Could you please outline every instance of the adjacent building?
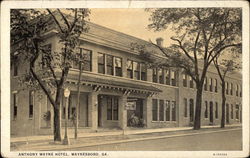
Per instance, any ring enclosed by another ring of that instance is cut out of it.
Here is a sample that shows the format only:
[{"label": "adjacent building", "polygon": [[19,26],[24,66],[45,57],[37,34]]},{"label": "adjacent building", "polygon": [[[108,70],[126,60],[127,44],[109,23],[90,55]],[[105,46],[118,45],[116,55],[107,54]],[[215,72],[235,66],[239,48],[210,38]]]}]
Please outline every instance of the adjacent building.
[{"label": "adjacent building", "polygon": [[[182,73],[181,69],[159,68],[150,68],[145,60],[136,52],[131,50],[131,43],[138,43],[145,44],[147,42],[132,36],[124,34],[96,24],[88,23],[90,28],[88,33],[84,33],[80,38],[81,44],[77,51],[87,56],[84,62],[80,91],[79,124],[79,129],[90,130],[97,130],[101,128],[112,128],[125,129],[129,130],[131,125],[129,121],[132,115],[134,115],[143,120],[146,128],[178,127],[183,126],[192,126],[194,121],[195,105],[195,97],[196,93],[194,81],[187,75]],[[53,109],[45,94],[40,90],[21,86],[18,81],[24,74],[28,72],[27,64],[24,63],[18,66],[13,64],[11,70],[11,135],[27,135],[52,134],[53,128],[53,113]],[[210,66],[206,78],[203,94],[201,120],[202,125],[219,125],[221,118],[221,93],[220,78],[218,77],[216,69]],[[242,78],[240,73],[229,74],[226,80],[226,124],[233,124],[241,122],[242,106]],[[73,118],[76,109],[77,91],[77,82],[79,71],[77,64],[73,64],[73,68],[70,71],[67,82],[70,92],[68,114],[69,118]],[[61,46],[53,28],[46,34],[45,43],[51,47],[51,51],[59,51]],[[62,98],[61,112],[62,122],[64,126],[65,112],[65,99]],[[69,124],[73,127],[74,121],[70,119]],[[158,44],[161,44],[163,39],[158,39]]]}]

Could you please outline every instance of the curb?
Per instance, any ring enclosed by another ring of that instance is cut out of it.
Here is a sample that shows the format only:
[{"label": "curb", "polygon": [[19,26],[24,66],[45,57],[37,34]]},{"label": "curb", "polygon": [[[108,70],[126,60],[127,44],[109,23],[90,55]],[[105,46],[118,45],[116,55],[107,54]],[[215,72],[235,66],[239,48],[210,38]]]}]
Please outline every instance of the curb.
[{"label": "curb", "polygon": [[[95,143],[83,144],[79,144],[64,146],[56,146],[58,147],[52,146],[51,147],[45,146],[44,148],[40,147],[39,150],[41,151],[45,151],[62,150],[76,148],[89,147],[94,146],[105,145],[121,143],[135,142],[138,141],[152,140],[156,139],[169,138],[179,137],[186,136],[197,135],[211,133],[225,132],[228,131],[240,130],[242,128],[235,127],[237,128],[229,129],[218,130],[208,131],[204,131],[196,133],[189,133],[179,134],[169,135],[161,136],[157,136],[142,138],[134,138],[122,140],[108,141],[109,142]],[[46,149],[50,148],[49,149],[49,150]],[[34,150],[36,150],[35,148]]]}]

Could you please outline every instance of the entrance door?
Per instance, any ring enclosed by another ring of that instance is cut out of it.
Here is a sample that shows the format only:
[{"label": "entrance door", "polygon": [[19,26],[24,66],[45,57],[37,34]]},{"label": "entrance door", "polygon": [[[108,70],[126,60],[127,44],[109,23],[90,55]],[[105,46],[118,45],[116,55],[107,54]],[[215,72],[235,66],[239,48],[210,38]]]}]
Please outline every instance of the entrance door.
[{"label": "entrance door", "polygon": [[213,102],[210,102],[210,115],[209,120],[210,118],[210,123],[213,123]]},{"label": "entrance door", "polygon": [[[132,118],[132,117],[136,120],[143,119],[143,100],[138,98],[128,98],[128,100],[126,101],[131,102],[131,105],[135,105],[136,106],[131,106],[127,111],[127,125],[130,126],[137,126],[133,121],[133,123],[131,122]],[[137,122],[139,121],[134,121]]]},{"label": "entrance door", "polygon": [[229,124],[229,104],[226,104],[226,123]]},{"label": "entrance door", "polygon": [[190,99],[190,106],[189,110],[190,118],[190,122],[193,122],[194,120],[194,103],[193,99]]}]

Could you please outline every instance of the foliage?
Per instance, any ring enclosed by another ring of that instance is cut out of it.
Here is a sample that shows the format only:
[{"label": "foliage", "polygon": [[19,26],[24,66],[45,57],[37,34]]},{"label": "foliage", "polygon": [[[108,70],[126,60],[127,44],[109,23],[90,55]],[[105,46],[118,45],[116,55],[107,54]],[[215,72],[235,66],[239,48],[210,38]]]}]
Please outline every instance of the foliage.
[{"label": "foliage", "polygon": [[195,81],[197,90],[196,101],[194,129],[200,129],[200,122],[202,98],[202,93],[204,81],[209,65],[225,50],[238,48],[241,52],[242,9],[238,8],[161,8],[157,9],[147,9],[151,14],[150,21],[152,22],[147,27],[156,31],[161,31],[171,27],[172,31],[177,35],[171,38],[175,43],[168,48],[164,48],[151,42],[156,47],[162,52],[167,59],[168,65],[181,68]]}]

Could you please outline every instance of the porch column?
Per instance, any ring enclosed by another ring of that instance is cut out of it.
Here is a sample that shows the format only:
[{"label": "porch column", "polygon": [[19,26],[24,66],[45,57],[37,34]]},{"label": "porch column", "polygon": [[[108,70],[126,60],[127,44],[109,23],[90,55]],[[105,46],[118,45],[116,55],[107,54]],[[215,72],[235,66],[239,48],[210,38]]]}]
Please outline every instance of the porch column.
[{"label": "porch column", "polygon": [[89,113],[88,118],[88,127],[89,125],[92,129],[93,130],[97,130],[98,120],[98,110],[97,112],[98,97],[97,99],[98,93],[96,92],[91,92],[90,94],[89,92],[88,99],[88,115]]},{"label": "porch column", "polygon": [[150,128],[152,119],[152,97],[147,97],[147,98],[143,100],[143,118],[146,122],[146,127],[149,128]]},{"label": "porch column", "polygon": [[125,129],[127,126],[127,111],[125,106],[127,102],[127,96],[124,95],[120,97],[119,102],[119,118],[118,116],[119,120],[119,124],[120,128]]}]

